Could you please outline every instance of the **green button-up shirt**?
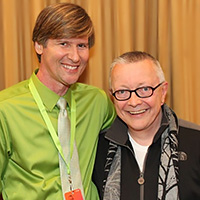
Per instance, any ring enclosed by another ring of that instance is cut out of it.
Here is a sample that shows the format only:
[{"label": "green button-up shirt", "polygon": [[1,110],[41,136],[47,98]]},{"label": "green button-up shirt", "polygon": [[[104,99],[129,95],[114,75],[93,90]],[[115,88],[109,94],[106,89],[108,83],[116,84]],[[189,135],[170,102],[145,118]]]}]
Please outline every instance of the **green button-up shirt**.
[{"label": "green button-up shirt", "polygon": [[[59,165],[58,152],[45,123],[35,102],[29,88],[29,79],[0,92],[0,177],[1,175],[0,190],[5,200],[20,200],[24,199],[37,200],[61,200],[62,196]],[[94,200],[98,199],[97,190],[91,180],[92,173],[99,131],[109,127],[115,117],[115,112],[112,104],[109,99],[103,91],[95,87],[80,83],[76,83],[69,88],[65,96],[68,103],[68,112],[70,117],[71,99],[71,94],[72,90],[76,103],[76,127],[75,138],[78,150],[80,167],[82,179],[85,195],[87,200]],[[59,110],[56,105],[59,96],[44,85],[38,79],[34,72],[32,78],[34,83],[39,93],[47,112],[56,131],[57,131],[57,121]]]}]

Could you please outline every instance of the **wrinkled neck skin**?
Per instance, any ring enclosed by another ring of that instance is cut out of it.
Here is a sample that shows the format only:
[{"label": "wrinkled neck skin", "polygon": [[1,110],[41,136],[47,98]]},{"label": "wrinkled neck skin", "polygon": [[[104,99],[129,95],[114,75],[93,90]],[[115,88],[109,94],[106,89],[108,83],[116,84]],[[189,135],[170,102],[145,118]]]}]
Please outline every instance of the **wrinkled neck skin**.
[{"label": "wrinkled neck skin", "polygon": [[51,90],[60,96],[61,96],[65,95],[67,91],[70,86],[71,85],[64,85],[63,83],[56,81],[55,81],[47,76],[42,72],[43,71],[39,69],[38,73],[37,74],[38,79],[46,86]]}]

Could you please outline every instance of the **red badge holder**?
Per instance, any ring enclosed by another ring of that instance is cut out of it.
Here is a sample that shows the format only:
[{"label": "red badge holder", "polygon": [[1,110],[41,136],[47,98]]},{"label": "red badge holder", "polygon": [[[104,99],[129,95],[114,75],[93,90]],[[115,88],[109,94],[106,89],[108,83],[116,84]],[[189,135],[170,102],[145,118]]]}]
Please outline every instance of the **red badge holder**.
[{"label": "red badge holder", "polygon": [[83,200],[82,193],[81,195],[81,190],[79,189],[75,189],[75,190],[65,193],[65,199],[68,200]]}]

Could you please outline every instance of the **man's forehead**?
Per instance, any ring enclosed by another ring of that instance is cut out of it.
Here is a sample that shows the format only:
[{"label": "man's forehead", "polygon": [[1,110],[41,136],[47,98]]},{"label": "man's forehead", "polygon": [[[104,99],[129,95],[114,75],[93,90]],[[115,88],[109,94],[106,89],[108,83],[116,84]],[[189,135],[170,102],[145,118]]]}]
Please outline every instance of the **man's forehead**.
[{"label": "man's forehead", "polygon": [[156,72],[154,65],[150,62],[143,60],[145,61],[133,62],[135,63],[121,64],[117,64],[113,69],[111,76],[112,81],[118,82],[122,81],[127,82],[131,82],[139,84],[137,85],[142,85],[149,82],[149,83],[158,81],[159,79]]},{"label": "man's forehead", "polygon": [[156,75],[156,72],[154,64],[151,60],[142,60],[140,61],[128,63],[120,63],[116,64],[114,68],[113,69],[114,72],[118,72],[122,73],[125,72],[129,72],[134,74],[135,73],[142,72],[140,73],[146,72],[155,73]]}]

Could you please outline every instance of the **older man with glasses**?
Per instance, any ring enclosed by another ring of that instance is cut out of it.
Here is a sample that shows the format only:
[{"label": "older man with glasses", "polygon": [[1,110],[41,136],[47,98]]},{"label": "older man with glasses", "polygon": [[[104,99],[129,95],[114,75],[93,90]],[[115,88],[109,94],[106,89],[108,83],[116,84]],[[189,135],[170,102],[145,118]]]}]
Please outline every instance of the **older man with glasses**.
[{"label": "older man with glasses", "polygon": [[100,135],[95,166],[93,177],[99,191],[102,200],[107,200],[162,200],[200,200],[200,130],[198,125],[178,119],[176,115],[165,103],[168,86],[164,76],[163,71],[158,61],[148,53],[135,51],[137,52],[128,52],[115,59],[111,66],[110,75],[110,89],[118,116],[114,122],[110,129]]}]

